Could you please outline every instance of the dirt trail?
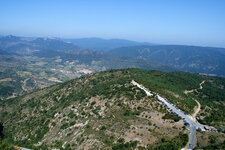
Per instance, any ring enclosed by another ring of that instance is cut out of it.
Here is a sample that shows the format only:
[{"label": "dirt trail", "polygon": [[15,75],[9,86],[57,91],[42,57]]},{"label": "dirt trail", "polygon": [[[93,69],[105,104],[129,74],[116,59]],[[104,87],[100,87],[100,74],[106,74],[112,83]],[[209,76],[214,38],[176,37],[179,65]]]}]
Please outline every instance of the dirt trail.
[{"label": "dirt trail", "polygon": [[185,94],[192,93],[195,91],[193,90],[185,90],[184,92]]},{"label": "dirt trail", "polygon": [[[195,110],[193,114],[192,115],[192,116],[195,122],[196,121],[197,123],[196,117],[199,112],[200,112],[201,108],[201,104],[196,100],[195,100],[198,106],[197,105],[197,109],[195,106]],[[194,89],[190,90],[185,90],[184,92],[185,94],[192,93],[195,91],[197,91],[197,89]],[[190,143],[190,136],[189,134],[189,139],[187,145],[186,144],[185,148],[182,149],[187,150]],[[199,85],[200,86],[199,89],[203,89],[203,86],[202,86],[205,82],[207,80],[202,81]]]},{"label": "dirt trail", "polygon": [[201,104],[196,100],[195,100],[197,104],[198,105],[196,110],[195,111],[192,115],[192,117],[193,117],[195,121],[197,121],[196,118],[197,114],[200,112],[201,108]]},{"label": "dirt trail", "polygon": [[[185,94],[192,93],[195,91],[197,91],[197,89],[193,89],[191,90],[185,90],[184,92]],[[200,87],[198,89],[203,89],[203,86],[202,86],[205,82],[207,80],[202,81],[199,85]]]},{"label": "dirt trail", "polygon": [[[197,105],[197,109],[195,106],[195,110],[193,114],[192,113],[192,117],[196,120],[194,121],[197,121],[196,118],[197,115],[201,109],[201,104],[196,100],[195,100],[198,106]],[[197,91],[197,89],[193,89],[188,91],[186,90],[183,92],[186,94],[191,93],[195,91]],[[199,89],[203,89],[203,86],[202,85],[204,84],[206,80],[202,81],[199,85],[200,86]]]},{"label": "dirt trail", "polygon": [[202,85],[204,84],[206,80],[202,81],[200,84],[200,88],[198,89],[203,89]]},{"label": "dirt trail", "polygon": [[22,87],[23,91],[28,92],[30,91],[28,90],[30,89],[26,88],[26,82],[30,79],[28,78],[24,80],[23,83]]}]

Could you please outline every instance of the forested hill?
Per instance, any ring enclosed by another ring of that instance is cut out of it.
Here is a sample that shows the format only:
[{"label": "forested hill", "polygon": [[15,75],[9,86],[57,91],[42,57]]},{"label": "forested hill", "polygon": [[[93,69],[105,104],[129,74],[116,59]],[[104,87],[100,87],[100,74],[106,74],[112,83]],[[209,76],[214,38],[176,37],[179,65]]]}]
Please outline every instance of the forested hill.
[{"label": "forested hill", "polygon": [[145,58],[149,60],[153,60],[170,66],[183,71],[198,73],[203,73],[216,76],[225,76],[225,48],[202,47],[196,46],[191,46],[169,45],[160,45],[158,46],[140,46],[124,47],[115,49],[110,51],[110,53],[120,56],[135,57],[140,57]]},{"label": "forested hill", "polygon": [[[114,70],[96,73],[91,74],[46,88],[21,97],[0,102],[0,119],[4,124],[4,134],[6,139],[15,145],[35,149],[51,149],[55,148],[74,149],[121,149],[128,148],[132,149],[136,148],[161,149],[165,148],[174,149],[180,149],[186,145],[188,137],[183,123],[178,119],[168,112],[164,106],[159,104],[154,97],[147,97],[144,91],[131,84],[132,79],[143,85],[150,90],[158,93],[166,98],[187,113],[192,113],[196,104],[195,99],[201,103],[202,107],[199,116],[199,122],[216,127],[220,133],[203,132],[204,134],[200,132],[197,135],[198,140],[204,136],[206,142],[197,144],[201,147],[208,146],[220,146],[225,137],[221,132],[224,132],[224,119],[225,111],[224,106],[225,88],[225,79],[181,72],[173,72],[167,73],[156,71],[148,71],[137,69],[124,69],[122,70]],[[193,93],[185,94],[184,90],[198,89]],[[199,85],[204,80],[203,89],[199,89]],[[214,138],[218,140],[210,142]]]}]

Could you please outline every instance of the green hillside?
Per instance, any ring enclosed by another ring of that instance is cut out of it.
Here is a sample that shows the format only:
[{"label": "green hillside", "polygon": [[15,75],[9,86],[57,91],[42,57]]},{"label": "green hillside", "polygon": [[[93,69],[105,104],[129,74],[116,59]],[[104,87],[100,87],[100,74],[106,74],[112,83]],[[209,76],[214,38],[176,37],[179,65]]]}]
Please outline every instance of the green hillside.
[{"label": "green hillside", "polygon": [[[155,97],[147,97],[145,93],[137,87],[131,84],[132,79],[141,84],[142,84],[150,90],[158,93],[163,96],[188,113],[192,113],[196,105],[195,98],[202,104],[200,115],[204,117],[200,122],[215,126],[220,132],[224,132],[224,119],[225,111],[224,107],[225,79],[181,72],[175,72],[167,73],[156,71],[148,71],[137,69],[123,69],[94,73],[40,90],[27,95],[6,101],[1,101],[0,106],[0,119],[4,124],[4,131],[5,137],[12,143],[24,147],[35,149],[52,149],[54,148],[65,149],[133,149],[136,147],[148,149],[180,149],[186,145],[188,137],[183,122],[169,113],[164,106],[158,103]],[[218,133],[204,132],[206,140],[211,137],[218,137],[214,144],[220,144],[225,138],[223,134]],[[200,83],[204,80],[206,80],[202,90],[199,90],[192,94],[185,95],[184,90],[198,89]],[[211,142],[206,142],[206,145],[198,145],[201,146],[210,146]]]}]

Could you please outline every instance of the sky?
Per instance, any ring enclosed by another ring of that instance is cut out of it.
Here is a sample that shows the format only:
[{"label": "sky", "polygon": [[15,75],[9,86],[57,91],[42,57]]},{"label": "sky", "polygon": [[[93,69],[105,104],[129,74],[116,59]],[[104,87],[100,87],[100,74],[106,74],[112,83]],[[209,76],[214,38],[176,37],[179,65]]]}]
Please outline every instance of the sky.
[{"label": "sky", "polygon": [[225,47],[225,0],[0,0],[0,35],[35,36],[47,36],[65,38],[74,38],[97,37],[109,39],[112,38],[116,38],[132,40],[143,42],[147,42],[164,44],[195,45],[206,46]]}]

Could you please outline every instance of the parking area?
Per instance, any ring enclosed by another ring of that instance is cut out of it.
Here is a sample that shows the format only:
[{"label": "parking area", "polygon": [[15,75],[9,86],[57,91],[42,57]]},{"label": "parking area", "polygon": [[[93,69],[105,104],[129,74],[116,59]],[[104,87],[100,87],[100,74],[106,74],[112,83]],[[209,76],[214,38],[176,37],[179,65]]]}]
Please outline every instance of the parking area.
[{"label": "parking area", "polygon": [[156,96],[157,100],[158,100],[167,107],[167,109],[173,113],[174,114],[181,117],[184,122],[186,123],[186,127],[189,131],[190,139],[190,143],[188,147],[188,149],[192,149],[195,147],[196,141],[195,132],[198,128],[199,129],[203,131],[205,131],[204,125],[202,125],[197,122],[196,123],[192,117],[181,110],[173,104],[170,102],[165,98],[159,95]]}]

